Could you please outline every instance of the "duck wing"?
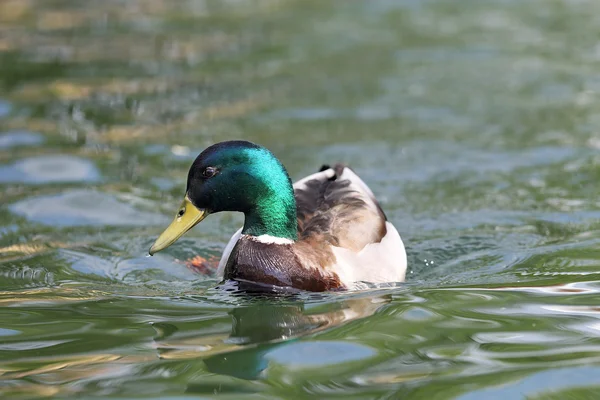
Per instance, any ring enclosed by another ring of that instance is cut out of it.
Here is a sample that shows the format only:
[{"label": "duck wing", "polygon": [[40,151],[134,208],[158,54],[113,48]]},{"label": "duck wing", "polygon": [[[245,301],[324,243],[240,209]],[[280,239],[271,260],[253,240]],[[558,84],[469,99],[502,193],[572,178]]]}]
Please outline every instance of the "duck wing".
[{"label": "duck wing", "polygon": [[318,264],[324,270],[334,273],[346,289],[361,288],[360,282],[383,283],[404,281],[407,261],[404,245],[395,227],[387,219],[370,189],[350,168],[342,165],[337,165],[332,168],[324,167],[321,172],[312,175],[298,182],[294,186],[297,205],[299,240],[295,248],[298,258],[314,268]]},{"label": "duck wing", "polygon": [[317,237],[330,243],[331,245],[344,248],[358,252],[371,243],[379,243],[387,233],[386,223],[387,219],[379,204],[368,187],[349,167],[339,164],[331,168],[325,165],[321,171],[294,183],[294,189],[297,205],[298,231],[300,241]]}]

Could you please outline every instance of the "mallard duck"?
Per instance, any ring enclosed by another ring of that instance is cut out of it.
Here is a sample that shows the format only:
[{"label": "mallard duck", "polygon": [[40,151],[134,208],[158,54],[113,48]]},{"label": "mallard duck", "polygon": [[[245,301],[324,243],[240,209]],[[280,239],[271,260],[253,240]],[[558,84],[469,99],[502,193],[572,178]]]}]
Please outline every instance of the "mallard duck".
[{"label": "mallard duck", "polygon": [[244,212],[244,226],[234,234],[225,248],[217,270],[218,276],[226,279],[312,291],[324,291],[356,288],[362,282],[377,283],[404,281],[407,260],[403,243],[395,227],[389,222],[370,189],[349,167],[339,164],[333,167],[323,166],[320,171],[292,184],[288,174],[281,162],[268,149],[250,142],[237,140],[217,143],[205,149],[195,160],[189,170],[185,198],[172,223],[158,238],[149,251],[150,255],[165,249],[210,214],[225,211]]}]

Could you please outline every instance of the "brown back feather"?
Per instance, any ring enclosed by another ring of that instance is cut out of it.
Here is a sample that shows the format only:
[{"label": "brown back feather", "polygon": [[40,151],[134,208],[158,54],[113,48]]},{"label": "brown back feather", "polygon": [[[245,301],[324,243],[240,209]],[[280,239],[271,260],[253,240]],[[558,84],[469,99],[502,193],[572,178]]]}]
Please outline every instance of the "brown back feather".
[{"label": "brown back feather", "polygon": [[[332,245],[359,251],[367,244],[381,241],[386,232],[385,222],[386,218],[376,201],[367,193],[360,191],[347,179],[340,179],[344,166],[339,164],[334,167],[335,175],[329,179],[314,179],[305,183],[302,189],[295,189],[295,194],[297,205],[298,231],[300,241],[317,240],[326,242]],[[367,201],[371,202],[376,206],[368,205]]]}]

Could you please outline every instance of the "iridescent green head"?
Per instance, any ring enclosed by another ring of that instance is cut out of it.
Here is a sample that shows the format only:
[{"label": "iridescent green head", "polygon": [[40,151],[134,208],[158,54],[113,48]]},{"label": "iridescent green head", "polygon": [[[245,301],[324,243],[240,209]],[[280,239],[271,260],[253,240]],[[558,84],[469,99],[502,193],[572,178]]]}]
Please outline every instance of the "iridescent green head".
[{"label": "iridescent green head", "polygon": [[286,170],[278,159],[268,149],[246,141],[226,141],[208,147],[194,161],[189,172],[185,199],[174,221],[157,240],[149,252],[152,254],[167,247],[209,214],[224,211],[237,211],[246,214],[242,233],[255,236],[266,235],[293,240],[297,239],[296,206],[292,184]]}]

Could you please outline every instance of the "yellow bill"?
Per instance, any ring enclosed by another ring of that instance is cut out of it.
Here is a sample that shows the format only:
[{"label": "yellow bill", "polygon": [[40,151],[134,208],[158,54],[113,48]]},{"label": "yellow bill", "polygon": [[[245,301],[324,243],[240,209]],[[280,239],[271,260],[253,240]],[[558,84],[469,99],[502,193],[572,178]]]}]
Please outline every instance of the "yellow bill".
[{"label": "yellow bill", "polygon": [[192,204],[187,196],[186,196],[174,220],[167,228],[157,239],[150,249],[148,254],[152,255],[170,246],[185,233],[205,218],[208,214],[207,210],[197,208]]}]

